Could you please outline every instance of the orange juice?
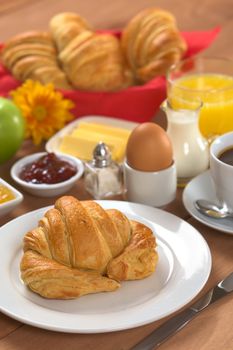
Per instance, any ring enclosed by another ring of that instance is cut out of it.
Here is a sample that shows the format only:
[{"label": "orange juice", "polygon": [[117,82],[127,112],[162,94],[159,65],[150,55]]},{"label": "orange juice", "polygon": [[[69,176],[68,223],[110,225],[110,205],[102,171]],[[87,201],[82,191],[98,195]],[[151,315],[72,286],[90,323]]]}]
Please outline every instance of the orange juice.
[{"label": "orange juice", "polygon": [[200,112],[199,125],[201,133],[207,138],[211,138],[233,130],[233,76],[223,75],[225,74],[200,73],[195,74],[188,74],[176,79],[173,83],[168,86],[168,98],[173,107],[177,109],[195,109],[195,106],[201,101],[203,105]]}]

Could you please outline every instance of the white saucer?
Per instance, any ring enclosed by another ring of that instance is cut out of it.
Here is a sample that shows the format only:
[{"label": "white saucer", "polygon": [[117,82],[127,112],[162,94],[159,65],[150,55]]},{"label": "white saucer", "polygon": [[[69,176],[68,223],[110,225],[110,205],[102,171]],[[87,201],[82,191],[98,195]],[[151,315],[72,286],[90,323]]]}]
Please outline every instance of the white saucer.
[{"label": "white saucer", "polygon": [[217,230],[231,234],[233,234],[233,220],[229,218],[219,219],[211,218],[204,215],[198,212],[193,203],[198,199],[206,199],[216,203],[218,203],[218,201],[213,181],[210,175],[210,171],[208,169],[207,171],[199,175],[190,181],[185,188],[183,194],[183,203],[187,211],[196,219],[202,223]]}]

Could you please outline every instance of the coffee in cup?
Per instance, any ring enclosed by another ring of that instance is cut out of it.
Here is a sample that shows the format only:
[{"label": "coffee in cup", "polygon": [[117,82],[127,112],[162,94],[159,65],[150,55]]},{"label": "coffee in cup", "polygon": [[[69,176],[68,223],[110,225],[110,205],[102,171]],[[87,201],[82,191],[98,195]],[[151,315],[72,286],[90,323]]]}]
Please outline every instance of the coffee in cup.
[{"label": "coffee in cup", "polygon": [[226,164],[233,166],[233,146],[229,147],[225,149],[220,153],[218,157],[220,161],[224,162]]},{"label": "coffee in cup", "polygon": [[233,211],[233,132],[229,132],[220,136],[211,144],[210,151],[210,171],[215,185],[217,197],[223,206],[224,204],[228,209]]}]

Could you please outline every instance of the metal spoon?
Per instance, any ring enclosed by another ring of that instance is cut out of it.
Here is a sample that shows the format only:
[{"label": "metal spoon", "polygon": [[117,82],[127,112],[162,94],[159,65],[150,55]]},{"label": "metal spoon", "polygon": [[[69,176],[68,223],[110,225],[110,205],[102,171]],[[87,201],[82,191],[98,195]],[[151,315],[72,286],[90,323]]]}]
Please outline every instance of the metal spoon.
[{"label": "metal spoon", "polygon": [[221,219],[229,217],[229,218],[233,218],[233,212],[229,212],[226,206],[221,207],[216,204],[204,199],[198,199],[200,200],[196,200],[194,204],[195,204],[196,209],[202,213],[203,214],[212,218]]}]

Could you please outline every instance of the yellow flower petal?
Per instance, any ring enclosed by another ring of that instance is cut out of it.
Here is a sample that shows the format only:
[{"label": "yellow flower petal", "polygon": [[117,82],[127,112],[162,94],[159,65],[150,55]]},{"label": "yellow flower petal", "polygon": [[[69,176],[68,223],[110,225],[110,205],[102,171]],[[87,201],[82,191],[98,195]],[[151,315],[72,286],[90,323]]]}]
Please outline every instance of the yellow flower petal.
[{"label": "yellow flower petal", "polygon": [[75,118],[70,111],[75,106],[72,101],[64,98],[61,93],[54,90],[53,84],[43,85],[37,81],[28,80],[15,90],[11,92],[11,96],[14,102],[20,109],[25,119],[26,125],[26,137],[32,137],[33,141],[36,145],[40,144],[42,140],[46,140],[52,136],[55,132],[63,127],[68,122]]}]

